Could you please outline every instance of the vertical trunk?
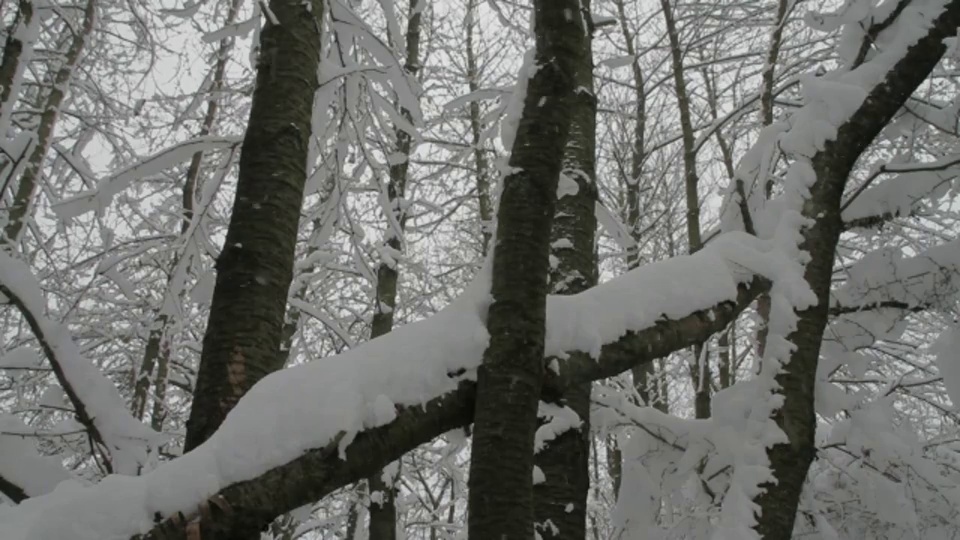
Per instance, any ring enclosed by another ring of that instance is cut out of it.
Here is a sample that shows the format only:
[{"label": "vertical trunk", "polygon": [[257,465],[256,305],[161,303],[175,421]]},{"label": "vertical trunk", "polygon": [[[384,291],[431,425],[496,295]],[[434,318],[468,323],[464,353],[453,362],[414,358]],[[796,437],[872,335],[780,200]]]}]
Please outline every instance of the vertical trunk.
[{"label": "vertical trunk", "polygon": [[[682,137],[688,249],[691,254],[697,251],[702,247],[698,186],[699,180],[697,172],[695,139],[690,110],[690,101],[684,77],[683,53],[675,20],[669,0],[660,0],[669,42],[672,66]],[[708,418],[710,414],[710,405],[711,373],[709,359],[709,352],[705,350],[705,342],[693,347],[694,360],[690,367],[695,396],[695,418]]]},{"label": "vertical trunk", "polygon": [[[475,100],[469,104],[469,116],[475,164],[477,171],[477,193],[482,240],[481,251],[484,258],[487,256],[492,232],[493,211],[490,192],[491,188],[489,168],[488,162],[483,149],[481,136],[482,132],[480,104]],[[466,29],[466,50],[468,87],[471,93],[479,91],[479,72],[474,45],[473,29],[476,24],[476,8],[477,0],[468,0],[465,25]]]},{"label": "vertical trunk", "polygon": [[[403,161],[390,167],[387,191],[390,216],[386,216],[386,246],[396,254],[403,250],[403,232],[406,220],[404,197],[408,175],[409,158],[412,146],[411,135],[396,127],[396,152],[405,156]],[[396,484],[400,470],[399,459],[395,467],[383,469],[368,478],[371,503],[369,509],[370,519],[369,540],[394,540],[396,536]],[[398,271],[396,263],[380,262],[377,273],[376,305],[372,323],[371,339],[392,331],[397,291]],[[406,34],[406,53],[405,70],[412,76],[417,75],[420,59],[420,31],[422,4],[425,0],[410,0]],[[401,113],[409,122],[411,118],[409,110],[401,108]]]},{"label": "vertical trunk", "polygon": [[[762,74],[762,83],[760,100],[761,104],[761,126],[767,126],[773,123],[774,87],[774,81],[776,66],[782,41],[782,33],[788,6],[788,0],[779,0],[777,10],[774,28],[771,33],[765,68]],[[757,335],[757,353],[760,357],[764,356],[768,331],[767,326],[770,317],[771,301],[768,294],[762,294],[757,301],[757,310],[761,323]],[[773,185],[772,182],[767,182],[764,186],[766,197],[770,198]]]},{"label": "vertical trunk", "polygon": [[[68,90],[73,73],[88,39],[94,28],[96,13],[96,0],[88,0],[84,8],[82,21],[67,48],[63,62],[55,74],[48,94],[42,105],[40,119],[36,134],[36,140],[28,156],[9,210],[8,220],[3,233],[4,241],[14,246],[19,243],[26,219],[33,202],[34,193],[42,178],[44,159],[50,147],[59,112]],[[4,54],[3,65],[0,69],[0,80],[5,80],[8,75],[16,78],[16,73],[8,73],[8,70],[16,70],[17,62],[12,57],[19,54],[23,46],[12,34],[8,39]],[[11,87],[7,82],[0,93],[0,102],[12,106],[17,96],[10,93]],[[21,2],[21,12],[27,25],[32,15],[32,2]]]},{"label": "vertical trunk", "polygon": [[[597,101],[594,92],[591,38],[588,34],[584,40],[584,50],[576,57],[575,74],[576,93],[567,112],[570,119],[569,133],[563,157],[563,180],[576,182],[576,193],[572,193],[572,185],[557,202],[550,239],[551,251],[550,289],[553,294],[575,294],[586,290],[597,283],[597,263],[594,254],[594,242],[596,227],[595,205],[598,199],[595,170]],[[557,404],[569,407],[577,414],[582,423],[577,429],[568,430],[546,445],[535,457],[535,464],[543,472],[545,480],[534,486],[534,512],[536,529],[542,539],[582,540],[586,534],[586,504],[590,483],[589,473],[590,435],[589,420],[591,384],[587,383],[570,389],[556,399]],[[581,0],[585,13],[589,13],[589,0]]]},{"label": "vertical trunk", "polygon": [[578,67],[583,65],[588,31],[579,0],[534,0],[537,72],[530,78],[509,164],[512,172],[505,178],[498,214],[498,229],[493,261],[492,298],[487,324],[491,339],[478,372],[475,423],[469,481],[469,537],[478,539],[527,540],[533,537],[533,445],[544,365],[545,306],[547,291],[549,245],[563,155],[569,130]]},{"label": "vertical trunk", "polygon": [[[164,400],[166,392],[167,376],[170,353],[169,333],[173,314],[164,312],[161,305],[149,334],[134,390],[133,403],[133,412],[138,419],[143,419],[150,385],[150,377],[156,367],[153,415],[150,422],[158,431],[162,426],[164,418]],[[211,98],[207,103],[207,109],[202,122],[199,136],[205,136],[213,132],[218,115],[219,103],[219,94],[223,87],[227,60],[234,43],[234,38],[228,38],[220,41],[213,70],[210,91]],[[181,222],[180,232],[181,240],[186,241],[184,237],[189,229],[194,213],[194,199],[203,157],[203,152],[198,152],[192,156],[182,191]],[[242,0],[232,0],[224,24],[229,25],[235,23]],[[167,282],[168,287],[172,284],[174,277],[172,273]],[[171,264],[171,268],[175,268],[179,262],[175,259]]]},{"label": "vertical trunk", "polygon": [[[192,450],[210,437],[240,397],[264,376],[279,368],[278,355],[291,276],[305,182],[313,100],[318,86],[317,70],[320,58],[322,0],[270,0],[269,8],[278,24],[267,21],[261,35],[261,47],[251,111],[241,153],[237,191],[224,246],[216,264],[217,276],[201,358],[193,404],[187,426],[185,451]],[[258,538],[259,531],[230,531],[208,538]]]},{"label": "vertical trunk", "polygon": [[[633,143],[631,150],[630,176],[626,184],[627,225],[634,240],[639,247],[640,223],[640,188],[643,165],[646,158],[645,147],[646,114],[645,85],[644,77],[640,68],[633,36],[630,30],[623,0],[615,1],[620,27],[624,38],[627,54],[633,58],[632,69],[635,105]],[[655,364],[648,362],[634,368],[632,372],[635,387],[644,403],[648,405],[656,401],[656,392],[651,389],[650,382],[653,377]],[[634,247],[628,254],[627,263],[628,270],[635,269],[640,263],[638,248]],[[619,448],[614,451],[616,459],[620,459]]]}]

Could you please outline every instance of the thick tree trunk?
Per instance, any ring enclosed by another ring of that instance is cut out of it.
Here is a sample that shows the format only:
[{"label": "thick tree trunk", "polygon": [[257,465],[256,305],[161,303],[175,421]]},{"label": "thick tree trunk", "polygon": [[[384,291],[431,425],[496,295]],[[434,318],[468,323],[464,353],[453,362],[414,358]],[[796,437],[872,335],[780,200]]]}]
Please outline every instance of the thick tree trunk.
[{"label": "thick tree trunk", "polygon": [[491,339],[478,372],[475,424],[469,482],[469,537],[504,540],[528,540],[534,536],[532,484],[534,435],[537,425],[537,411],[544,371],[545,304],[547,291],[549,245],[562,158],[569,130],[578,66],[583,65],[588,31],[579,0],[535,0],[536,71],[529,81],[510,161],[512,173],[506,177],[499,207],[497,239],[494,248],[492,298],[487,324]]},{"label": "thick tree trunk", "polygon": [[[597,266],[594,247],[596,225],[595,206],[598,199],[595,170],[597,101],[594,92],[591,38],[587,35],[584,43],[585,51],[579,55],[575,73],[577,90],[569,110],[570,126],[563,162],[563,175],[576,184],[576,193],[560,190],[567,195],[558,199],[551,234],[551,254],[550,289],[553,294],[577,294],[595,285],[597,280]],[[535,457],[535,464],[544,475],[544,481],[534,486],[534,512],[536,529],[542,539],[582,540],[586,535],[586,505],[589,486],[590,425],[589,420],[591,383],[572,386],[556,403],[569,407],[576,413],[582,422],[579,428],[568,430],[546,445]],[[584,0],[583,9],[589,14],[590,1]]]},{"label": "thick tree trunk", "polygon": [[757,529],[765,540],[787,540],[791,538],[800,497],[808,470],[816,454],[814,437],[816,426],[814,399],[817,365],[822,334],[827,322],[829,293],[836,246],[841,232],[840,199],[849,174],[859,157],[921,83],[926,79],[946,50],[943,39],[955,34],[960,22],[960,1],[953,1],[936,20],[933,29],[913,47],[891,70],[883,83],[874,88],[857,112],[839,128],[836,138],[828,143],[811,161],[818,180],[811,190],[812,202],[804,207],[815,213],[815,225],[804,231],[802,248],[810,253],[811,259],[806,268],[805,277],[819,299],[819,305],[799,313],[798,329],[787,338],[797,347],[778,380],[786,400],[775,418],[788,437],[790,443],[773,446],[769,454],[777,484],[766,486],[767,491],[757,499],[762,511]]},{"label": "thick tree trunk", "polygon": [[[223,249],[217,261],[217,276],[192,407],[187,426],[185,450],[190,451],[208,438],[218,427],[240,397],[261,378],[276,369],[289,287],[292,279],[294,256],[305,182],[314,95],[318,87],[317,71],[320,58],[322,0],[271,0],[269,7],[278,24],[267,22],[261,34],[261,48],[251,112],[241,154],[237,193]],[[260,532],[243,529],[205,538],[257,538]]]},{"label": "thick tree trunk", "polygon": [[[396,126],[396,152],[403,155],[403,162],[390,166],[387,193],[391,215],[386,218],[386,247],[396,253],[403,251],[403,234],[406,221],[404,196],[408,179],[408,168],[412,145],[412,139],[410,134]],[[396,507],[397,483],[401,465],[397,461],[395,470],[383,469],[368,478],[371,503],[369,509],[369,540],[395,540],[397,513]],[[375,311],[372,322],[371,338],[375,338],[390,332],[393,326],[397,292],[398,270],[396,264],[383,261],[378,267]],[[411,76],[415,76],[419,68],[420,58],[420,26],[423,0],[410,0],[406,34],[406,53],[405,70]],[[401,113],[409,122],[412,114],[406,109],[401,107]]]}]

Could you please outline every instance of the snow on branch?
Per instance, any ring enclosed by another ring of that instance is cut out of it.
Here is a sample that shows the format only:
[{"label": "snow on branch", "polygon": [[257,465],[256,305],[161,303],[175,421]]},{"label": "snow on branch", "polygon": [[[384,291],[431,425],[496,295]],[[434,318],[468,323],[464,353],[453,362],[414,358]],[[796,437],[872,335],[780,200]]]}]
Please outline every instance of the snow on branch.
[{"label": "snow on branch", "polygon": [[[929,163],[899,164],[884,165],[870,176],[842,207],[842,218],[848,228],[875,226],[896,217],[908,216],[921,209],[926,201],[933,201],[945,196],[960,172],[960,159],[956,155]],[[884,173],[899,173],[895,177],[873,186],[874,180]]]},{"label": "snow on branch", "polygon": [[9,415],[0,415],[0,492],[17,504],[25,499],[49,493],[61,482],[72,479],[70,475],[55,458],[45,457],[38,454],[34,444],[27,439],[28,428],[17,418]]},{"label": "snow on branch", "polygon": [[196,153],[226,149],[237,146],[243,141],[240,137],[212,136],[194,138],[158,152],[101,180],[96,188],[79,194],[54,205],[53,209],[61,219],[66,221],[92,211],[101,211],[109,205],[113,197],[128,188],[132,182],[154,175],[188,160]]},{"label": "snow on branch", "polygon": [[71,403],[77,418],[89,434],[95,446],[105,453],[105,468],[109,471],[124,474],[135,474],[140,466],[146,462],[148,450],[160,442],[162,436],[132,417],[115,386],[91,363],[85,359],[66,326],[45,317],[45,304],[40,287],[28,267],[5,252],[0,250],[0,291],[20,312],[34,333],[50,363],[56,377]]},{"label": "snow on branch", "polygon": [[837,313],[866,310],[873,308],[891,308],[912,310],[952,306],[960,286],[960,240],[937,246],[911,257],[905,257],[901,249],[882,249],[868,254],[848,269],[848,277],[845,283],[831,294],[831,311]]},{"label": "snow on branch", "polygon": [[[472,420],[473,380],[488,341],[484,318],[490,301],[488,264],[463,295],[445,309],[426,320],[410,324],[333,357],[280,371],[263,379],[242,398],[220,428],[203,446],[138,478],[109,477],[96,486],[32,499],[14,510],[0,510],[0,524],[9,540],[93,539],[128,536],[153,530],[159,516],[167,529],[181,530],[184,516],[203,520],[211,515],[202,510],[204,504],[231,509],[204,523],[212,527],[261,522],[318,498],[377,469],[445,431],[468,424]],[[562,357],[575,350],[589,353],[596,358],[566,359],[545,383],[545,391],[618,372],[689,345],[722,328],[758,294],[755,276],[774,273],[779,263],[768,244],[738,232],[722,237],[697,253],[642,267],[579,295],[548,298],[546,353]]]}]

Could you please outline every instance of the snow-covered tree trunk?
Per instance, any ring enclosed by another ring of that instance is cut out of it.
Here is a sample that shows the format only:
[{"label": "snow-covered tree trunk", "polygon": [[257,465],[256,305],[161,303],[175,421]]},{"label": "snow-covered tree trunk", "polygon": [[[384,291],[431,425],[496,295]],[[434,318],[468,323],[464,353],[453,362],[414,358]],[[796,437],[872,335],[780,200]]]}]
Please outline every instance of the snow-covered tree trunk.
[{"label": "snow-covered tree trunk", "polygon": [[[757,499],[761,510],[757,530],[765,540],[786,540],[791,538],[800,498],[810,465],[816,456],[815,436],[816,424],[814,402],[817,367],[823,333],[829,314],[830,287],[837,244],[844,225],[840,215],[842,195],[851,171],[862,153],[930,74],[946,50],[944,39],[955,35],[960,23],[960,1],[952,0],[933,22],[933,26],[890,67],[880,83],[871,90],[859,108],[838,127],[836,137],[826,142],[822,149],[809,158],[816,179],[804,208],[804,215],[812,220],[813,225],[804,230],[801,246],[811,256],[804,277],[817,296],[819,304],[798,313],[797,328],[786,338],[795,348],[781,375],[776,377],[786,401],[774,417],[789,439],[789,443],[776,445],[768,452],[777,484],[765,486],[768,490]],[[901,32],[917,32],[904,27]]]},{"label": "snow-covered tree trunk", "polygon": [[[36,138],[18,183],[9,211],[8,220],[0,241],[16,245],[19,241],[34,198],[34,194],[43,176],[44,160],[49,150],[56,124],[76,67],[95,25],[97,6],[96,0],[87,0],[83,10],[79,28],[75,31],[64,56],[63,62],[54,77],[46,98],[42,102],[39,124],[36,130]],[[4,87],[2,100],[16,99],[16,96],[7,95],[8,89]],[[7,47],[16,50],[11,37],[5,48],[5,60],[7,55]],[[26,14],[33,9],[25,7],[31,2],[23,2]]]},{"label": "snow-covered tree trunk", "polygon": [[[593,80],[592,37],[588,33],[583,42],[584,51],[574,58],[576,92],[567,111],[570,122],[550,239],[550,289],[552,294],[567,295],[580,293],[596,285],[598,271],[594,246],[597,222],[594,210],[598,200],[595,169],[596,141],[596,100]],[[592,384],[588,382],[575,385],[559,396],[543,396],[547,412],[558,407],[569,408],[576,415],[579,425],[570,426],[569,414],[558,413],[539,428],[547,440],[536,451],[535,464],[542,479],[534,485],[534,514],[536,531],[542,539],[580,540],[586,537],[586,506],[589,487],[590,423],[590,397]],[[590,1],[583,1],[584,13],[590,14]],[[557,430],[561,431],[556,438],[549,439]],[[585,360],[586,353],[574,353]]]}]

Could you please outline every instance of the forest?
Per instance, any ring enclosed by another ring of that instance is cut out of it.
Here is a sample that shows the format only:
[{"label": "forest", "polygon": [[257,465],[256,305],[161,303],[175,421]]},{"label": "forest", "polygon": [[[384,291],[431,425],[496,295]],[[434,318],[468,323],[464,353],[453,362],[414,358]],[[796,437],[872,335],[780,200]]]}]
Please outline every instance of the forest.
[{"label": "forest", "polygon": [[952,540],[960,533],[960,0],[0,0],[0,540]]}]

